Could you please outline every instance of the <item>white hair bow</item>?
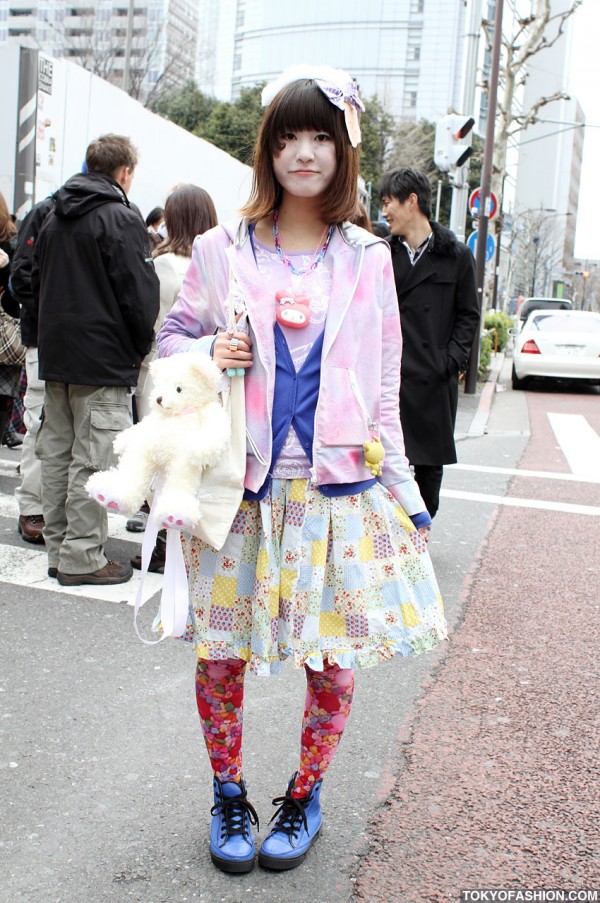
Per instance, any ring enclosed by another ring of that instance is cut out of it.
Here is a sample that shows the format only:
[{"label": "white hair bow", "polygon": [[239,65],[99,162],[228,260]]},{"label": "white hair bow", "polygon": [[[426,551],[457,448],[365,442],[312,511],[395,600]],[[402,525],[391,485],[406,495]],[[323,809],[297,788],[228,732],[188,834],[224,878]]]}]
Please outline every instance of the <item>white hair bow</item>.
[{"label": "white hair bow", "polygon": [[346,71],[326,65],[316,66],[305,64],[295,64],[285,69],[279,77],[265,86],[262,92],[261,98],[263,106],[268,106],[282,88],[296,81],[306,79],[314,80],[318,88],[323,92],[330,102],[344,112],[346,126],[351,144],[355,148],[361,140],[358,112],[365,112],[365,107],[358,93],[358,85]]}]

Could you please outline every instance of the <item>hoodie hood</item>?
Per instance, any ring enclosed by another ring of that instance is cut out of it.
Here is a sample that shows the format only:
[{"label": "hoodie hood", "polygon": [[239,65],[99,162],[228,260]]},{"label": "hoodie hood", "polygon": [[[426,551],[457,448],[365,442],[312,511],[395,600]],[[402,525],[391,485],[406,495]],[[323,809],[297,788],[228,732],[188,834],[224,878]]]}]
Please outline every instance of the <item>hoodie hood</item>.
[{"label": "hoodie hood", "polygon": [[55,213],[58,217],[69,218],[78,218],[101,206],[111,203],[118,203],[130,208],[129,202],[122,188],[111,177],[98,173],[80,173],[70,178],[55,194]]}]

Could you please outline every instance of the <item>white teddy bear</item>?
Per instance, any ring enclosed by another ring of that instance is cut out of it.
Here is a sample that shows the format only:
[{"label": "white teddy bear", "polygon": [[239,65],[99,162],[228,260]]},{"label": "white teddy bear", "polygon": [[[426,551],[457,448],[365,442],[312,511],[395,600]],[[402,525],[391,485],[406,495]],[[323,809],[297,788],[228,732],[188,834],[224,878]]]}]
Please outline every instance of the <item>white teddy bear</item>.
[{"label": "white teddy bear", "polygon": [[190,529],[201,520],[201,512],[197,497],[202,469],[215,464],[231,439],[229,419],[218,398],[221,374],[215,363],[204,354],[184,353],[153,361],[149,366],[154,385],[151,397],[152,410],[142,421],[118,434],[114,442],[114,449],[119,459],[118,465],[108,470],[95,473],[89,479],[86,487],[91,497],[104,507],[115,512],[129,514],[139,509],[152,490],[156,488],[152,511],[153,518],[164,527]]}]

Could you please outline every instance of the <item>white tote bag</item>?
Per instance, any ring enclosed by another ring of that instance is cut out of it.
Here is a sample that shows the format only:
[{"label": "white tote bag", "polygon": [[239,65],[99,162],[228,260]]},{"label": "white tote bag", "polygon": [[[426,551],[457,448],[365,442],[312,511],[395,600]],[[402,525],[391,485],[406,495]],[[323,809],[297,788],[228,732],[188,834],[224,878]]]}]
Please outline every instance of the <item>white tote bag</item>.
[{"label": "white tote bag", "polygon": [[[243,497],[246,466],[246,449],[247,435],[245,413],[245,395],[244,376],[224,376],[220,395],[222,404],[228,414],[231,426],[231,441],[215,466],[203,470],[198,487],[198,496],[202,510],[202,519],[190,532],[218,551],[224,545]],[[159,619],[162,635],[158,640],[150,641],[141,637],[137,623],[138,612],[142,603],[144,576],[147,572],[160,525],[153,517],[153,502],[148,520],[142,547],[142,572],[134,609],[134,627],[139,638],[148,645],[153,645],[170,636],[179,637],[184,634],[188,621],[190,604],[187,578],[181,545],[180,530],[167,529],[166,557]],[[236,314],[235,310],[236,282],[231,248],[226,252],[229,258],[229,289],[227,303],[227,331],[232,334],[236,328]],[[159,478],[153,498],[158,498],[161,490]],[[265,463],[252,442],[253,451],[261,462]]]}]

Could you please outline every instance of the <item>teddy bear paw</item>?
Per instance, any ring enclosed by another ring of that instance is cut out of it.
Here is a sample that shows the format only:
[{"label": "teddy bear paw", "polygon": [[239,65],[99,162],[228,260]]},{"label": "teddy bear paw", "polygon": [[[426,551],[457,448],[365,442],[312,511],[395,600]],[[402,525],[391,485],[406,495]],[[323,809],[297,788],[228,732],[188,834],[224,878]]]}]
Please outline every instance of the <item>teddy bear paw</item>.
[{"label": "teddy bear paw", "polygon": [[161,520],[161,527],[167,529],[174,529],[182,531],[188,530],[194,525],[191,519],[187,517],[175,514],[176,515],[165,515]]},{"label": "teddy bear paw", "polygon": [[90,496],[100,505],[110,511],[115,513],[126,514],[126,508],[121,501],[113,495],[101,489],[90,487],[89,492]]}]

